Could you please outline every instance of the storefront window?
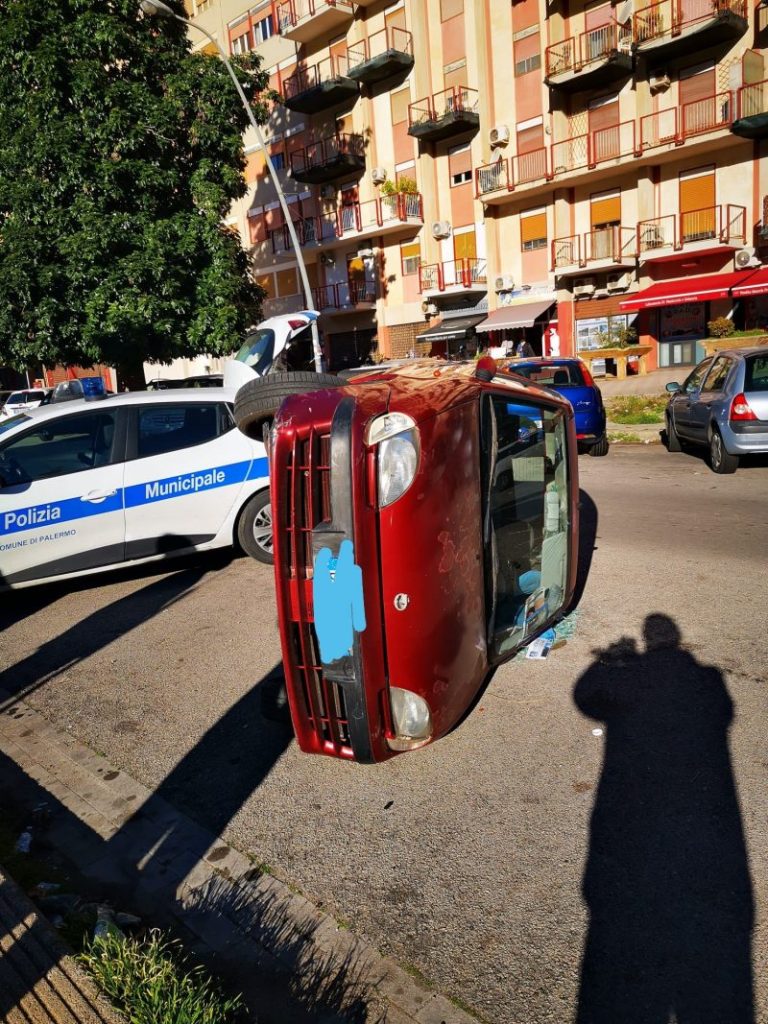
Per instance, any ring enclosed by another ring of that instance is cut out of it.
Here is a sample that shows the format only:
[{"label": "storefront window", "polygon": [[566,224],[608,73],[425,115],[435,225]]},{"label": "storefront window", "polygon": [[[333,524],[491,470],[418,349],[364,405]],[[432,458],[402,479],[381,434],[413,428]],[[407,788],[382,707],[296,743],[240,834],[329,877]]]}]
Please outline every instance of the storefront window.
[{"label": "storefront window", "polygon": [[704,358],[705,352],[701,342],[707,336],[706,321],[706,303],[689,303],[660,308],[658,312],[659,367],[695,364]]}]

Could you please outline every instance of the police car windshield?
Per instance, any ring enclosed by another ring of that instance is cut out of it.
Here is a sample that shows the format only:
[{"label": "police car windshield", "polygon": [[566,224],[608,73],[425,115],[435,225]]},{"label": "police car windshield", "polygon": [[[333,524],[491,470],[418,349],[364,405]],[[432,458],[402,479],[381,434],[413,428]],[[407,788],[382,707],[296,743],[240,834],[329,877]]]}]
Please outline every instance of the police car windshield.
[{"label": "police car windshield", "polygon": [[273,330],[262,328],[249,335],[234,359],[252,368],[257,374],[262,375],[268,370],[272,363],[273,359],[275,335]]},{"label": "police car windshield", "polygon": [[30,421],[31,417],[27,414],[19,413],[4,419],[0,420],[0,435],[26,421]]}]

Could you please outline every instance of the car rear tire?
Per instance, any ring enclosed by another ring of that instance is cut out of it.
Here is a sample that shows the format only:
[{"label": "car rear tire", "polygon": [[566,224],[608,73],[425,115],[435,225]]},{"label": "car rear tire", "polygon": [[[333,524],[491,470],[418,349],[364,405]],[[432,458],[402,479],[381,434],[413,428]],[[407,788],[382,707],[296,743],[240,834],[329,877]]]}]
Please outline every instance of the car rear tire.
[{"label": "car rear tire", "polygon": [[731,474],[735,472],[739,464],[739,460],[738,456],[731,455],[726,450],[722,438],[718,429],[713,426],[710,438],[710,466],[715,473],[722,474]]},{"label": "car rear tire", "polygon": [[265,564],[274,564],[271,505],[270,492],[266,489],[259,492],[250,499],[241,512],[237,527],[237,537],[240,548],[249,556]]},{"label": "car rear tire", "polygon": [[678,435],[669,415],[665,415],[666,437],[666,446],[668,451],[672,453],[677,453],[682,451],[682,446]]},{"label": "car rear tire", "polygon": [[609,450],[609,444],[607,436],[603,434],[603,437],[596,443],[589,447],[588,452],[589,456],[598,457],[607,455]]},{"label": "car rear tire", "polygon": [[241,432],[253,440],[259,441],[263,439],[263,426],[270,423],[283,400],[290,396],[343,385],[347,383],[343,378],[329,374],[302,371],[287,373],[277,373],[254,379],[246,383],[239,389],[235,398],[234,413],[236,423]]}]

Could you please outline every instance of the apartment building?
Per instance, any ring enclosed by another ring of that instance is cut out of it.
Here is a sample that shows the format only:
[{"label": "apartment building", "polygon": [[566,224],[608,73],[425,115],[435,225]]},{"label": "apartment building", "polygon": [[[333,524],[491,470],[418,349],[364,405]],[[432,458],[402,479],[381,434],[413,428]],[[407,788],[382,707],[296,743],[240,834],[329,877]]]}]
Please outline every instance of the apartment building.
[{"label": "apartment building", "polygon": [[[524,335],[538,352],[577,353],[628,327],[650,348],[649,367],[691,363],[700,357],[709,319],[730,314],[740,326],[768,326],[768,269],[763,270],[768,122],[768,9],[739,0],[595,0],[394,0],[266,0],[187,0],[189,17],[216,35],[230,54],[257,49],[283,102],[275,105],[264,133],[299,235],[332,367],[358,361],[375,345],[385,357],[506,345]],[[246,137],[248,194],[230,213],[252,255],[254,274],[267,290],[266,315],[305,307],[290,242],[257,140]]]}]

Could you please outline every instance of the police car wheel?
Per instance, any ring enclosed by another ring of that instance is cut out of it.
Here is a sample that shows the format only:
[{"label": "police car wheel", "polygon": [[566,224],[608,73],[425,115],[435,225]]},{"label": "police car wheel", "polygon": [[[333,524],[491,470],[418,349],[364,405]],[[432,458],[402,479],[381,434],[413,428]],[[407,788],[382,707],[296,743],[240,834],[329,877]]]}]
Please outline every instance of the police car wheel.
[{"label": "police car wheel", "polygon": [[271,507],[269,490],[267,489],[256,494],[246,505],[241,513],[238,523],[237,532],[239,546],[249,556],[265,564],[273,564],[273,540]]},{"label": "police car wheel", "polygon": [[235,420],[240,431],[253,440],[259,441],[263,440],[263,426],[272,420],[280,405],[285,398],[290,396],[343,385],[347,383],[343,378],[330,374],[301,371],[302,372],[276,373],[249,381],[240,388],[235,398],[234,410]]}]

